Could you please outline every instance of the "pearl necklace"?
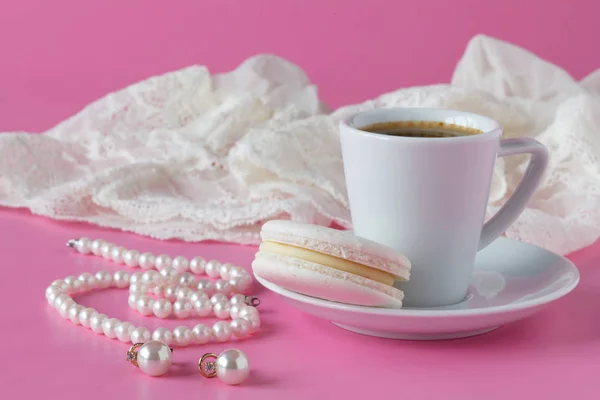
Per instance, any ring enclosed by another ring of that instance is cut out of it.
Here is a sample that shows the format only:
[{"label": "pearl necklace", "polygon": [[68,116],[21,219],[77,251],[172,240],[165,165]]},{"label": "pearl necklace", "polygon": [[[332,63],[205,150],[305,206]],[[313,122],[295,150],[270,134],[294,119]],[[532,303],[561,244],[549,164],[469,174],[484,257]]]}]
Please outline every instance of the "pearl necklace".
[{"label": "pearl necklace", "polygon": [[[259,330],[261,324],[257,307],[260,303],[258,298],[244,295],[250,288],[252,281],[251,276],[242,268],[212,260],[208,262],[201,257],[196,257],[189,261],[183,256],[172,258],[164,254],[155,257],[152,253],[141,253],[132,249],[128,250],[100,239],[82,238],[68,241],[67,246],[75,249],[82,254],[92,254],[131,267],[139,267],[146,271],[130,274],[122,269],[111,274],[105,271],[81,274],[77,277],[71,276],[56,280],[45,290],[48,303],[56,309],[62,317],[112,339],[116,338],[122,342],[143,343],[153,340],[169,345],[186,346],[192,344],[203,344],[213,340],[223,343],[233,337],[242,338]],[[128,305],[145,316],[153,315],[162,319],[173,315],[180,320],[195,315],[203,317],[214,316],[220,319],[232,318],[231,322],[218,321],[211,327],[200,323],[193,327],[179,326],[172,330],[160,326],[151,333],[147,327],[136,327],[131,322],[119,320],[78,304],[73,299],[73,295],[95,289],[112,288],[129,288]],[[212,278],[220,278],[213,283],[210,279],[197,279],[194,274],[204,274]]]}]

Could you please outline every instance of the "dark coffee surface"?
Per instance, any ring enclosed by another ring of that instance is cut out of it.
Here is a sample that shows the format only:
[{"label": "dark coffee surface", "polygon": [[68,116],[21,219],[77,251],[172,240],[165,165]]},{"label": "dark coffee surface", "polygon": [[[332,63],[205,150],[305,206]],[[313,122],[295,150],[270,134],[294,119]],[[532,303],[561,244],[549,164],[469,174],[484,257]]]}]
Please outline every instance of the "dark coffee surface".
[{"label": "dark coffee surface", "polygon": [[479,134],[483,132],[477,129],[443,122],[433,121],[394,121],[390,122],[383,122],[370,125],[360,128],[361,130],[373,133],[395,136],[431,138],[455,137]]}]

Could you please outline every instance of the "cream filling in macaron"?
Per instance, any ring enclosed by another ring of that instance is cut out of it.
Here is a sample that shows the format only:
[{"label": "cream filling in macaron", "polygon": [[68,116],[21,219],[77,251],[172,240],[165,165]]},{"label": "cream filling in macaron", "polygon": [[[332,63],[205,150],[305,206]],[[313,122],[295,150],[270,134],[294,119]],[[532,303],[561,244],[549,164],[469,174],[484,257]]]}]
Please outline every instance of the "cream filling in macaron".
[{"label": "cream filling in macaron", "polygon": [[386,285],[392,286],[396,279],[392,274],[361,264],[339,258],[304,248],[282,243],[269,241],[263,241],[259,247],[259,251],[283,255],[311,262],[350,273],[379,282]]}]

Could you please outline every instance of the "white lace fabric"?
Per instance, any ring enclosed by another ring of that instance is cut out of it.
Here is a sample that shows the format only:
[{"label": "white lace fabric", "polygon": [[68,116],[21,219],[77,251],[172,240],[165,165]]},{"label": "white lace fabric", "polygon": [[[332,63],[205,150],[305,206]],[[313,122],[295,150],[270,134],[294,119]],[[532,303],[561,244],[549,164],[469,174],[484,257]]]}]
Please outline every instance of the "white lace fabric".
[{"label": "white lace fabric", "polygon": [[[211,75],[206,67],[195,66],[142,81],[94,102],[74,116],[42,134],[10,133],[0,134],[0,206],[23,207],[53,219],[82,221],[162,239],[178,238],[187,241],[216,240],[246,244],[258,244],[260,227],[267,219],[282,218],[326,225],[334,223],[350,229],[351,225],[336,122],[353,112],[382,107],[441,107],[481,113],[497,120],[504,126],[504,137],[534,137],[551,149],[551,163],[544,182],[518,221],[506,232],[506,236],[565,254],[593,243],[600,235],[600,69],[578,83],[561,69],[520,48],[483,36],[473,38],[456,68],[451,84],[400,89],[361,104],[342,107],[329,114],[320,101],[315,87],[300,68],[278,57],[261,55],[248,59],[233,72]],[[528,161],[526,157],[508,157],[497,160],[487,211],[492,215],[516,188]]]}]

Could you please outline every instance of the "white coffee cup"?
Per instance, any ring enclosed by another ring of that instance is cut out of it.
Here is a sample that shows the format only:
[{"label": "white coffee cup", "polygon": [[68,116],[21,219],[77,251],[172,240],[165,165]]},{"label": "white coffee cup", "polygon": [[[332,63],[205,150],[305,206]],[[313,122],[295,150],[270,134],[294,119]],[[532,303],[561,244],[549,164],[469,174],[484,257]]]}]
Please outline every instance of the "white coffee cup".
[{"label": "white coffee cup", "polygon": [[[407,108],[376,109],[359,113],[340,123],[342,152],[354,234],[394,248],[408,257],[412,265],[410,281],[395,283],[405,294],[404,305],[411,307],[428,307],[445,306],[463,301],[467,293],[477,252],[491,243],[507,229],[520,215],[539,184],[548,163],[548,151],[541,143],[529,138],[501,140],[502,129],[498,122],[486,117],[470,113],[443,109]],[[529,153],[532,157],[522,180],[508,201],[488,222],[484,223],[494,165],[497,157]],[[478,134],[436,138],[398,136],[367,132],[360,129],[373,124],[392,121],[433,121],[473,128],[483,132]]]}]

